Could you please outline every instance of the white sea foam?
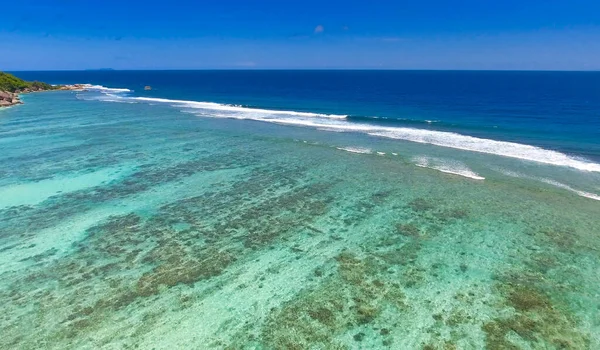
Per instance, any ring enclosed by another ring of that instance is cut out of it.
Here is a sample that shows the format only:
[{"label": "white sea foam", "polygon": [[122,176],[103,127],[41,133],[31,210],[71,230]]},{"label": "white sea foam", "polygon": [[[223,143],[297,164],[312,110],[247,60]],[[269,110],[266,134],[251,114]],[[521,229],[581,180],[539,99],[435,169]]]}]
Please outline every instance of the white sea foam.
[{"label": "white sea foam", "polygon": [[553,180],[542,178],[538,179],[545,183],[573,192],[579,195],[580,196],[600,201],[600,195],[578,190],[571,187],[567,185]]},{"label": "white sea foam", "polygon": [[[316,117],[336,119],[344,119],[348,116],[342,115],[333,115],[313,113],[306,112],[286,111],[270,110],[222,104],[210,102],[202,102],[182,100],[176,100],[156,98],[140,97],[125,97],[128,99],[139,101],[164,103],[168,103],[178,107],[185,107],[193,109],[202,109],[214,111],[220,111],[237,113],[241,114],[251,114],[258,115],[262,114],[271,115],[281,115],[305,117],[309,117],[313,118]],[[248,119],[242,115],[240,119]]]},{"label": "white sea foam", "polygon": [[548,150],[533,146],[509,142],[478,138],[454,133],[428,130],[405,128],[388,128],[389,130],[370,132],[368,133],[372,135],[405,140],[414,142],[431,144],[439,146],[508,157],[554,165],[569,167],[584,171],[600,172],[600,164],[589,162],[585,160],[572,157],[556,151]]},{"label": "white sea foam", "polygon": [[589,192],[578,190],[566,184],[553,180],[545,178],[530,176],[520,173],[503,169],[495,169],[498,171],[510,177],[523,178],[538,181],[560,188],[570,191],[580,196],[600,201],[600,195]]},{"label": "white sea foam", "polygon": [[137,102],[122,98],[116,94],[112,93],[105,93],[100,95],[91,97],[85,96],[81,94],[77,94],[76,98],[78,99],[87,100],[94,100],[107,102],[126,103],[133,104],[137,103]]},{"label": "white sea foam", "polygon": [[456,161],[437,158],[423,157],[424,156],[414,158],[416,165],[420,167],[433,169],[445,173],[457,175],[477,180],[484,180],[485,178],[481,176],[474,172],[461,162]]},{"label": "white sea foam", "polygon": [[84,84],[82,85],[85,90],[92,91],[96,91],[104,93],[127,93],[132,91],[130,89],[122,88],[110,88],[99,85]]},{"label": "white sea foam", "polygon": [[257,117],[253,116],[247,116],[242,119],[250,119],[283,124],[309,126],[320,128],[326,128],[349,132],[363,132],[373,136],[404,140],[413,142],[437,145],[438,146],[503,156],[552,165],[569,167],[584,171],[600,172],[600,164],[594,163],[555,151],[543,149],[538,147],[510,142],[478,138],[455,133],[399,127],[381,127],[363,124],[356,124],[343,121],[334,123],[330,121],[320,120],[316,122],[312,120],[289,118],[290,119],[271,118],[264,116]]},{"label": "white sea foam", "polygon": [[335,147],[339,150],[342,150],[353,153],[366,154],[371,154],[372,152],[372,150],[367,148],[357,147]]},{"label": "white sea foam", "polygon": [[[115,95],[110,97],[116,102],[120,102],[124,100],[149,103],[164,103],[180,108],[186,108],[188,112],[204,117],[242,119],[289,125],[303,126],[332,131],[345,132],[359,132],[374,136],[434,145],[444,147],[508,157],[551,165],[569,167],[583,171],[600,172],[600,164],[595,163],[558,152],[524,144],[473,137],[456,133],[403,127],[393,127],[349,122],[344,115],[332,115],[303,112],[271,110],[228,105],[210,102],[203,102],[142,97],[131,97]],[[100,89],[101,92],[110,93],[109,91]]]}]

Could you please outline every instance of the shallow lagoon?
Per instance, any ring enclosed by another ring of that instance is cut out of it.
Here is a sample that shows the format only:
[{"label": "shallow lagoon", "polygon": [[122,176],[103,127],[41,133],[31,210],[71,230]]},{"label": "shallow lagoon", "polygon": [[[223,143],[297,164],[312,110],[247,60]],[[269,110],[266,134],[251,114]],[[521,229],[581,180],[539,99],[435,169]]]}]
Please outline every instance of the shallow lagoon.
[{"label": "shallow lagoon", "polygon": [[[48,349],[80,348],[349,349],[389,348],[458,349],[529,349],[554,348],[591,349],[600,347],[600,202],[573,192],[600,193],[599,174],[495,156],[349,133],[338,133],[240,120],[202,118],[165,105],[114,103],[77,99],[77,94],[61,92],[26,96],[26,105],[0,111],[0,252],[1,348]],[[480,180],[418,166],[421,159],[450,159],[486,179]]]}]

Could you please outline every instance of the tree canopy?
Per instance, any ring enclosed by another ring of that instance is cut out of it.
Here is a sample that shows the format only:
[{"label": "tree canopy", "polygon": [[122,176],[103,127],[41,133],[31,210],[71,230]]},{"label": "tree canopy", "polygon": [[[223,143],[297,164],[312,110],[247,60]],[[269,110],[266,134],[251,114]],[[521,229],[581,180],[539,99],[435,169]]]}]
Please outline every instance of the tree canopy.
[{"label": "tree canopy", "polygon": [[0,91],[5,91],[12,92],[21,91],[25,89],[38,90],[50,90],[58,88],[46,83],[36,81],[32,82],[28,82],[16,77],[10,73],[0,72]]}]

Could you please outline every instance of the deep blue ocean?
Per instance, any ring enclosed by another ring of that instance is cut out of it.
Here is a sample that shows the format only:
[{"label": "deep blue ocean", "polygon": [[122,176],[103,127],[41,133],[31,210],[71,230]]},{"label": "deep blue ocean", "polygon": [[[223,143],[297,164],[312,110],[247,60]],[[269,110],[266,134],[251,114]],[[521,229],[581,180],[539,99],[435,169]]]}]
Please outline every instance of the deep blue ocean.
[{"label": "deep blue ocean", "polygon": [[[389,126],[402,126],[454,132],[490,139],[517,142],[565,152],[596,160],[600,160],[600,72],[537,72],[503,71],[283,71],[76,71],[54,72],[14,72],[18,76],[27,80],[38,80],[56,84],[88,83],[114,88],[126,88],[132,90],[132,95],[170,99],[212,102],[268,109],[346,115],[349,121]],[[145,85],[152,86],[152,91],[143,91]]]}]

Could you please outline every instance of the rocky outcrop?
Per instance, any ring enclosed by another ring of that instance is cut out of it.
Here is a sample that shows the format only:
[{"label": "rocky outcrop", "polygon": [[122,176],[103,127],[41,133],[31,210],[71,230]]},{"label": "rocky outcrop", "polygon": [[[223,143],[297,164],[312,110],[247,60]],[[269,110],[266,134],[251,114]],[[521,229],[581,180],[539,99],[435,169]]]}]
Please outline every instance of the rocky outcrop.
[{"label": "rocky outcrop", "polygon": [[49,90],[34,86],[30,88],[25,88],[21,90],[16,90],[14,93],[6,91],[0,91],[0,107],[7,107],[24,103],[20,100],[19,95],[28,93],[46,91],[60,90],[65,91],[79,91],[84,90],[89,86],[85,84],[76,84],[72,85],[68,85],[53,87],[53,89]]},{"label": "rocky outcrop", "polygon": [[22,102],[19,98],[18,94],[4,91],[0,91],[0,107],[6,107],[18,104],[22,104]]},{"label": "rocky outcrop", "polygon": [[61,85],[52,85],[44,82],[36,81],[30,82],[19,78],[11,74],[0,71],[0,107],[5,107],[23,103],[19,98],[20,94],[42,91],[63,90],[84,90],[89,86],[84,84],[68,85],[65,86]]}]

